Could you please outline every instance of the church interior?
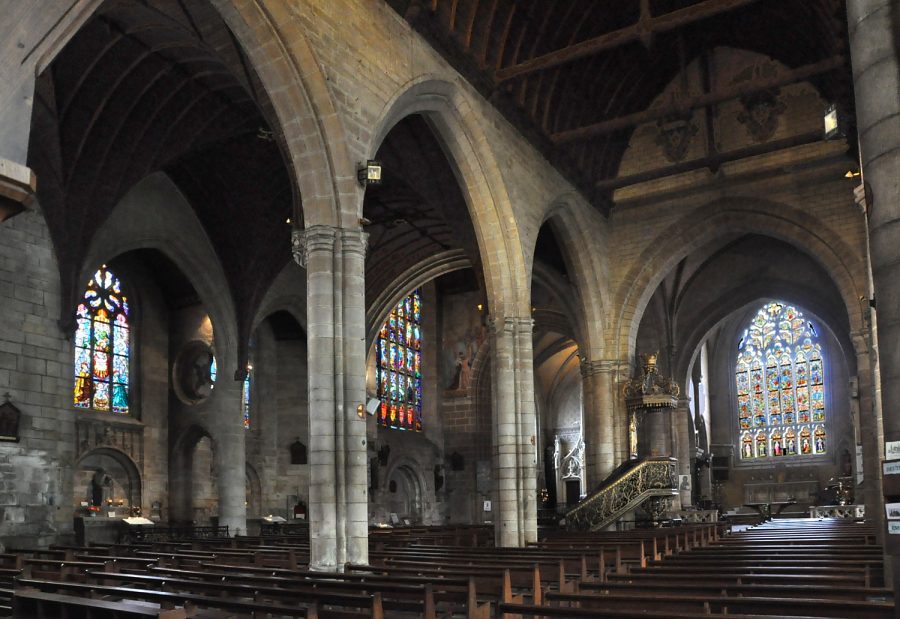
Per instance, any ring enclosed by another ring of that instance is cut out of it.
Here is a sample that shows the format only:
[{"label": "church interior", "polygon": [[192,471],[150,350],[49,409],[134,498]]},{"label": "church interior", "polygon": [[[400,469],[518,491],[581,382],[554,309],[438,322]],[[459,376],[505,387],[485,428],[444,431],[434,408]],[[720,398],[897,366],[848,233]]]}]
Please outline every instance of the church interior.
[{"label": "church interior", "polygon": [[414,617],[632,616],[628,612],[828,617],[895,617],[893,589],[900,580],[900,417],[890,404],[900,397],[900,3],[894,0],[440,0],[0,0],[0,281],[0,617]]}]

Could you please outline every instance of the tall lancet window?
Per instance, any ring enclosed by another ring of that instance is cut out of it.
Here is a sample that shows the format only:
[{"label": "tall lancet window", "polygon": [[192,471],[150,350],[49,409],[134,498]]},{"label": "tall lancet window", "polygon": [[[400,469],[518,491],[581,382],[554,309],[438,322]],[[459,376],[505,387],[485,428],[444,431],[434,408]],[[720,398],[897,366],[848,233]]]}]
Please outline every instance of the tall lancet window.
[{"label": "tall lancet window", "polygon": [[827,448],[824,359],[816,328],[798,309],[784,303],[770,302],[760,309],[741,338],[735,371],[741,460],[749,461],[806,455],[825,455]]},{"label": "tall lancet window", "polygon": [[251,377],[252,365],[247,365],[247,372],[242,384],[242,417],[244,429],[249,430],[251,425],[250,409],[251,407]]},{"label": "tall lancet window", "polygon": [[378,412],[378,420],[381,425],[397,429],[422,431],[421,328],[421,294],[416,290],[406,297],[393,309],[381,329],[376,343],[376,377],[378,398],[381,402]]},{"label": "tall lancet window", "polygon": [[73,398],[74,407],[125,414],[129,412],[129,376],[130,348],[129,307],[119,279],[104,264],[92,277],[76,310],[76,319]]}]

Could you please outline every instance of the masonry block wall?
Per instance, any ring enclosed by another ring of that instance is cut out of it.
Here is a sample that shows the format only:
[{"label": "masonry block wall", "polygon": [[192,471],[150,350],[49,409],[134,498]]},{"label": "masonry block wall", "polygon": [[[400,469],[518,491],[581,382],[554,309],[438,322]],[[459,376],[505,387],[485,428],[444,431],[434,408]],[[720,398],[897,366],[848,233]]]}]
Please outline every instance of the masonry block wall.
[{"label": "masonry block wall", "polygon": [[37,206],[0,227],[0,397],[9,392],[10,400],[22,413],[19,426],[19,442],[0,442],[0,543],[9,547],[28,547],[68,538],[72,532],[71,510],[75,438],[74,423],[70,411],[72,365],[71,346],[59,329],[59,278],[52,244],[40,210]]}]

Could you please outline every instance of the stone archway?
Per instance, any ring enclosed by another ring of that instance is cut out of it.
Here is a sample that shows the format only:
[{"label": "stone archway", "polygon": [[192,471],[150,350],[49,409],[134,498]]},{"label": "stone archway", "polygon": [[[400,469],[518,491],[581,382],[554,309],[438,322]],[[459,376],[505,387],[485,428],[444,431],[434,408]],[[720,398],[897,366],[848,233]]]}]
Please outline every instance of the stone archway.
[{"label": "stone archway", "polygon": [[140,471],[131,458],[119,450],[107,447],[101,447],[92,450],[82,456],[76,464],[73,482],[73,496],[76,512],[86,512],[90,507],[98,508],[104,516],[109,511],[114,511],[117,515],[127,515],[132,507],[140,507],[142,503],[142,483]]},{"label": "stone archway", "polygon": [[424,511],[424,488],[421,480],[415,471],[411,463],[404,463],[395,467],[388,477],[387,482],[388,513],[396,513],[402,523],[408,520],[411,525],[421,524]]}]

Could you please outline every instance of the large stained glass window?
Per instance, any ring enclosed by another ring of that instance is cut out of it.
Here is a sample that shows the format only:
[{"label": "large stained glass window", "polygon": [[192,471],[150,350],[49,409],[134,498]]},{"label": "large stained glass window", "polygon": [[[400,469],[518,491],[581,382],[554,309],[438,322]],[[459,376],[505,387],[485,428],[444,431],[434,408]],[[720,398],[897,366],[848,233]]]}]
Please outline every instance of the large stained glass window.
[{"label": "large stained glass window", "polygon": [[75,407],[125,414],[129,412],[129,374],[130,364],[129,307],[119,279],[103,265],[92,277],[76,310],[76,320],[73,399]]},{"label": "large stained glass window", "polygon": [[818,455],[826,453],[827,446],[824,374],[824,360],[816,329],[795,307],[779,302],[770,302],[760,309],[741,339],[735,372],[741,457],[745,461],[803,455]]},{"label": "large stained glass window", "polygon": [[421,328],[421,301],[420,292],[416,290],[400,302],[391,312],[380,332],[376,345],[376,376],[378,397],[381,401],[378,413],[378,421],[382,425],[396,429],[422,431]]}]

